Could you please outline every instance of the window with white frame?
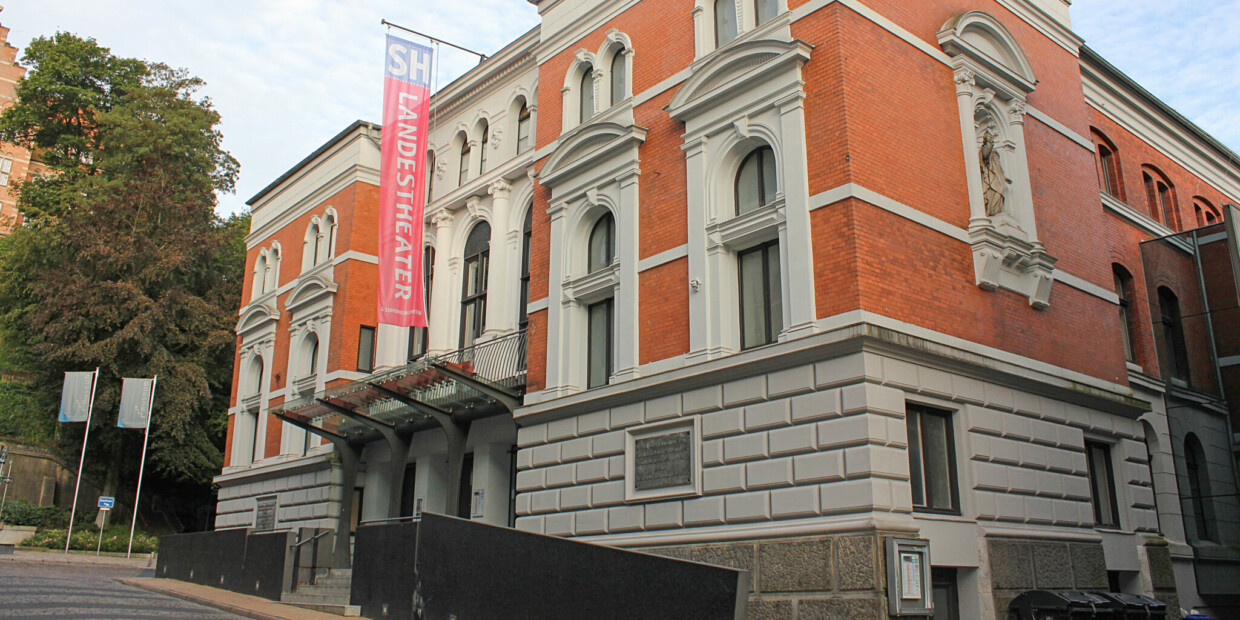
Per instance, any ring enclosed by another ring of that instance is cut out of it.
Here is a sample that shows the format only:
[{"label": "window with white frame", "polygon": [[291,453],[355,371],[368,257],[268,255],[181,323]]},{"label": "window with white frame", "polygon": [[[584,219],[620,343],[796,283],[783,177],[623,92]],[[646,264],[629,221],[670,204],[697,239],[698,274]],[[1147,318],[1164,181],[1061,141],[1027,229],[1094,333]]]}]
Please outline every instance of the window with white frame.
[{"label": "window with white frame", "polygon": [[480,148],[480,154],[479,177],[486,172],[487,156],[488,147],[490,142],[490,135],[489,124],[484,120],[482,122],[482,126]]},{"label": "window with white frame", "polygon": [[614,258],[615,235],[614,226],[614,218],[609,211],[597,219],[591,231],[588,244],[588,272],[592,273],[611,265]]},{"label": "window with white frame", "polygon": [[906,420],[913,509],[925,512],[959,513],[959,498],[955,454],[955,442],[952,426],[952,415],[950,411],[910,404],[906,408]]},{"label": "window with white frame", "polygon": [[595,114],[594,90],[594,72],[591,66],[587,65],[582,69],[579,84],[579,124],[585,124]]},{"label": "window with white frame", "polygon": [[1095,524],[1101,527],[1117,528],[1120,526],[1119,511],[1110,448],[1108,444],[1086,440],[1085,445],[1087,466]]},{"label": "window with white frame", "polygon": [[[409,327],[407,360],[411,361],[422,357],[429,350],[429,336],[427,327]],[[429,322],[430,316],[430,302],[432,291],[434,272],[435,249],[427,245],[424,249],[423,264],[423,275],[424,297],[427,301],[426,306],[426,316]]]},{"label": "window with white frame", "polygon": [[458,184],[463,186],[469,180],[469,168],[471,152],[470,141],[467,135],[460,133],[461,146],[460,151]]},{"label": "window with white frame", "polygon": [[[690,209],[688,250],[690,318],[690,361],[710,359],[817,331],[812,264],[788,258],[813,255],[809,218],[808,167],[801,68],[809,58],[809,48],[800,42],[758,38],[743,45],[729,46],[699,63],[667,108],[674,118],[685,123],[684,137]],[[716,92],[724,82],[730,84],[727,97]]]},{"label": "window with white frame", "polygon": [[714,0],[714,18],[715,46],[720,47],[736,39],[738,32],[738,16],[735,8],[736,4],[733,0]]},{"label": "window with white frame", "polygon": [[8,158],[0,158],[0,186],[8,186],[12,168],[13,160]]},{"label": "window with white frame", "polygon": [[614,51],[609,71],[610,75],[610,105],[615,106],[627,97],[627,50],[622,47]]},{"label": "window with white frame", "polygon": [[322,235],[322,230],[317,216],[312,219],[312,223],[308,226],[304,241],[302,268],[303,273],[307,272],[320,263],[322,247],[321,239]]},{"label": "window with white frame", "polygon": [[532,114],[527,104],[523,101],[518,115],[517,128],[517,153],[523,153],[532,147]]},{"label": "window with white frame", "polygon": [[487,281],[489,266],[489,244],[491,233],[491,226],[486,221],[477,223],[467,237],[464,251],[463,272],[463,282],[461,304],[460,347],[467,347],[473,344],[476,339],[482,335],[485,325],[487,286]]}]

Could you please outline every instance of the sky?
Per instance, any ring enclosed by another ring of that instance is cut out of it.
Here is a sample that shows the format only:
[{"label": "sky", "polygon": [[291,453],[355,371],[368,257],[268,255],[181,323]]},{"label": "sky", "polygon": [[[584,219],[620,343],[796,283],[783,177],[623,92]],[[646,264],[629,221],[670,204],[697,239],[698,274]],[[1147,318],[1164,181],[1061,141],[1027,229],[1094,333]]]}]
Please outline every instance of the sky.
[{"label": "sky", "polygon": [[[221,114],[224,145],[242,165],[236,194],[221,196],[217,212],[226,215],[248,209],[244,202],[356,119],[380,122],[384,19],[489,55],[538,24],[536,7],[523,0],[174,0],[1,0],[0,24],[11,28],[9,42],[22,49],[33,38],[62,30],[93,38],[118,55],[145,59],[187,69],[207,82],[204,92]],[[1072,6],[1073,27],[1091,48],[1231,149],[1240,152],[1240,0],[1075,0]],[[445,84],[477,63],[476,57],[444,47],[441,57],[440,84]]]}]

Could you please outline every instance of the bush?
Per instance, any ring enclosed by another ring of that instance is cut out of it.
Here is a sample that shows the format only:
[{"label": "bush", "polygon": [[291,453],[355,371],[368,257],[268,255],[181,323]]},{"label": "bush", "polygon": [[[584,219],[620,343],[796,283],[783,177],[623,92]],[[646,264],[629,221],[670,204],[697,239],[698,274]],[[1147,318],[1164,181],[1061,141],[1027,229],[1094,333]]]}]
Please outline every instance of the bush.
[{"label": "bush", "polygon": [[[106,552],[126,552],[128,546],[129,528],[124,525],[116,525],[105,528],[101,549]],[[39,532],[22,542],[22,546],[56,549],[64,549],[66,531],[62,529]],[[75,550],[94,551],[99,541],[99,529],[74,529],[70,549]],[[159,538],[137,530],[134,535],[132,552],[137,553],[148,553],[157,551]]]},{"label": "bush", "polygon": [[3,510],[0,514],[0,521],[10,525],[21,526],[33,526],[41,528],[48,527],[63,527],[67,524],[69,515],[68,511],[54,506],[38,507],[21,500],[11,500],[5,503]]}]

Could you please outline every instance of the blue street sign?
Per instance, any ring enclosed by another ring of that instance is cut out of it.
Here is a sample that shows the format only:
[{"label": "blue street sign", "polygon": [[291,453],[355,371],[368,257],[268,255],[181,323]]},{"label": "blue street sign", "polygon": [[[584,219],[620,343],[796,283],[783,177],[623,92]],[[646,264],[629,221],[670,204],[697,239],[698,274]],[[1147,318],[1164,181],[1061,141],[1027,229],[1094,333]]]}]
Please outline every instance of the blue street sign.
[{"label": "blue street sign", "polygon": [[113,497],[100,496],[98,500],[98,508],[102,510],[109,510],[113,508],[115,500],[115,498]]}]

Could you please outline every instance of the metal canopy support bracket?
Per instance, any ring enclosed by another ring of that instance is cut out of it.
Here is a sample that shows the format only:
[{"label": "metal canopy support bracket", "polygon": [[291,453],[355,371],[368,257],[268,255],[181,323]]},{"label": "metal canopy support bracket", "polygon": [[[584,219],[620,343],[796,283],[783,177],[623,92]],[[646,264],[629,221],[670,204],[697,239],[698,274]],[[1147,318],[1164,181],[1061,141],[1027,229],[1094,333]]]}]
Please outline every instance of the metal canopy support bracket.
[{"label": "metal canopy support bracket", "polygon": [[331,562],[331,568],[351,568],[350,526],[353,507],[354,490],[359,470],[361,454],[359,449],[348,442],[346,437],[314,426],[305,422],[273,413],[282,420],[306,431],[320,436],[332,443],[341,459],[342,471],[342,493]]},{"label": "metal canopy support bracket", "polygon": [[318,397],[317,401],[324,406],[354,421],[365,425],[379,432],[385,439],[388,445],[390,454],[390,463],[387,518],[393,518],[399,517],[403,479],[406,467],[406,460],[409,444],[398,436],[393,425],[387,423],[330,402]]},{"label": "metal canopy support bracket", "polygon": [[521,406],[520,398],[504,389],[498,388],[478,380],[472,374],[463,372],[455,366],[438,360],[432,360],[428,363],[439,371],[457,381],[499,402],[511,413]]},{"label": "metal canopy support bracket", "polygon": [[460,500],[460,482],[463,474],[462,469],[470,423],[458,423],[450,413],[432,405],[427,404],[401,393],[370,382],[370,386],[383,394],[433,418],[444,429],[448,451],[448,483],[445,496],[444,514],[454,514]]}]

